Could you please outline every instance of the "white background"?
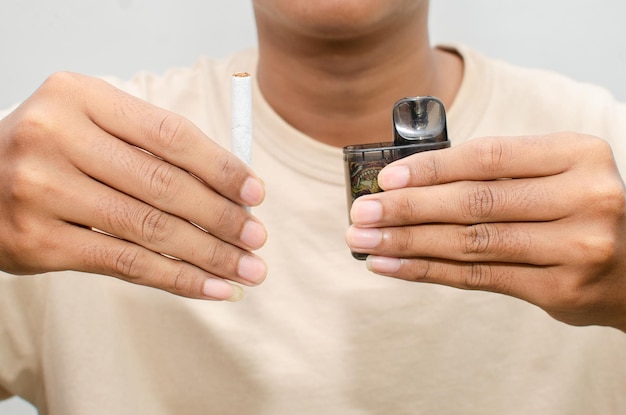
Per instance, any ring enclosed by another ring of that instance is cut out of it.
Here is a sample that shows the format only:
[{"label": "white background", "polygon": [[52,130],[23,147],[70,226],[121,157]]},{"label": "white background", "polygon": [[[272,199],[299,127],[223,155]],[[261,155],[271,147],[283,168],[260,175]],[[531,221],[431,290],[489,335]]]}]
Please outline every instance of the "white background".
[{"label": "white background", "polygon": [[[107,1],[81,0],[0,0],[0,108],[5,108],[26,98],[50,73],[61,70],[70,70],[93,75],[115,75],[126,79],[140,69],[162,73],[167,67],[189,65],[200,55],[223,56],[236,49],[253,46],[256,39],[250,0],[111,0]],[[597,83],[610,89],[620,100],[626,100],[626,27],[626,3],[618,0],[528,0],[524,1],[500,0],[431,0],[431,31],[434,42],[460,42],[471,45],[488,55],[519,64],[557,70],[582,81]],[[32,407],[17,398],[0,403],[0,415],[24,415],[37,413]]]}]

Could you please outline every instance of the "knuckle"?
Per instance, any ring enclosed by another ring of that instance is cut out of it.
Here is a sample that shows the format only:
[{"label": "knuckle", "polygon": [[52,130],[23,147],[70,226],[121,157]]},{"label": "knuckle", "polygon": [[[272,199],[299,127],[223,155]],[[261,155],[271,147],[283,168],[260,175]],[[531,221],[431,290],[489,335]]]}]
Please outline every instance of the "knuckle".
[{"label": "knuckle", "polygon": [[384,210],[389,212],[389,217],[391,217],[398,222],[407,223],[411,223],[419,217],[420,210],[420,202],[415,198],[411,197],[410,193],[404,190],[393,191],[395,195],[391,201],[385,203]]},{"label": "knuckle", "polygon": [[427,259],[422,260],[412,260],[412,269],[411,280],[416,281],[429,281],[433,279],[433,268],[431,262]]},{"label": "knuckle", "polygon": [[236,164],[234,156],[229,153],[224,153],[215,156],[213,160],[214,165],[213,168],[216,173],[218,179],[220,183],[227,183],[232,182],[236,178],[242,178],[242,172]]},{"label": "knuckle", "polygon": [[32,258],[36,258],[38,253],[43,251],[45,245],[41,239],[45,236],[38,233],[29,219],[30,218],[13,218],[12,242],[6,247],[9,253],[9,257],[17,259],[20,258],[29,262]]},{"label": "knuckle", "polygon": [[210,245],[207,253],[206,260],[207,265],[210,270],[218,274],[223,274],[228,267],[228,269],[232,268],[235,261],[230,252],[226,249],[226,245],[218,241],[211,244]]},{"label": "knuckle", "polygon": [[550,309],[551,313],[565,316],[570,315],[575,311],[581,311],[588,310],[595,302],[595,296],[586,284],[581,285],[578,279],[563,278],[559,278],[553,285],[544,301],[545,303],[544,307]]},{"label": "knuckle", "polygon": [[158,129],[158,137],[162,145],[168,148],[176,148],[182,127],[183,122],[181,117],[175,115],[170,113],[166,113],[162,118],[159,124]]},{"label": "knuckle", "polygon": [[176,266],[174,271],[168,279],[168,282],[165,289],[171,292],[178,293],[189,293],[193,285],[193,278],[191,278],[188,272],[185,264],[181,263]]},{"label": "knuckle", "polygon": [[586,150],[584,154],[588,154],[594,158],[604,160],[613,160],[613,152],[610,144],[606,141],[598,137],[590,135],[579,135],[582,143]]},{"label": "knuckle", "polygon": [[616,180],[606,180],[592,187],[591,188],[592,196],[590,201],[590,205],[594,206],[594,210],[603,212],[607,212],[619,218],[624,216],[626,209],[626,199],[624,187],[620,181]]},{"label": "knuckle", "polygon": [[625,188],[621,182],[611,188],[604,198],[609,204],[609,209],[613,212],[620,218],[624,217],[626,213],[626,195]]},{"label": "knuckle", "polygon": [[477,289],[483,287],[487,278],[489,274],[489,268],[482,264],[473,263],[468,265],[465,281],[467,288],[473,289]]},{"label": "knuckle", "polygon": [[413,229],[410,227],[403,227],[391,232],[392,237],[390,237],[390,232],[386,230],[383,234],[383,240],[388,243],[390,241],[393,248],[396,250],[404,252],[410,252],[414,246],[415,242],[415,235]]},{"label": "knuckle", "polygon": [[475,225],[471,225],[464,228],[463,248],[463,253],[467,255],[484,254],[489,251],[497,238],[496,234],[497,234],[496,228],[487,224],[477,224]]},{"label": "knuckle", "polygon": [[41,198],[42,191],[41,186],[42,176],[34,169],[30,168],[29,163],[23,162],[12,163],[12,169],[5,177],[5,181],[4,185],[6,186],[8,199],[13,203],[22,204],[26,204],[30,202],[35,202]]},{"label": "knuckle", "polygon": [[497,192],[488,184],[481,183],[477,183],[465,193],[465,199],[461,206],[463,215],[473,221],[479,221],[492,216],[495,212],[498,206],[502,203],[501,198]]},{"label": "knuckle", "polygon": [[140,229],[142,239],[148,243],[159,244],[167,241],[171,237],[172,229],[171,223],[172,217],[168,214],[159,210],[150,208],[148,212],[144,214]]},{"label": "knuckle", "polygon": [[44,82],[45,85],[59,86],[64,87],[68,85],[72,85],[72,84],[77,82],[81,76],[76,73],[68,71],[58,71],[51,74]]},{"label": "knuckle", "polygon": [[177,197],[177,192],[179,180],[179,171],[172,165],[161,161],[157,159],[153,159],[146,163],[143,169],[146,174],[141,176],[148,177],[148,191],[153,199],[167,202],[173,200]]},{"label": "knuckle", "polygon": [[472,290],[480,290],[500,293],[510,295],[514,292],[511,282],[513,277],[510,270],[507,271],[491,263],[470,263],[465,265],[464,282],[466,288]]},{"label": "knuckle", "polygon": [[[66,120],[70,109],[69,98],[75,94],[73,85],[78,83],[79,76],[71,73],[61,72],[50,76],[34,94],[3,120],[2,130],[2,151],[4,160],[51,152],[56,148],[67,144],[67,138],[64,134],[67,130],[67,126],[63,124]],[[61,111],[67,112],[59,117]]]},{"label": "knuckle", "polygon": [[598,155],[607,160],[611,160],[612,161],[614,157],[612,148],[608,142],[600,138],[596,137],[594,137],[594,141],[596,149],[596,151]]},{"label": "knuckle", "polygon": [[144,121],[148,132],[148,136],[155,140],[159,147],[167,152],[174,153],[183,153],[186,149],[186,140],[183,139],[186,134],[185,129],[186,123],[183,117],[173,113],[157,108],[149,110]]},{"label": "knuckle", "polygon": [[50,147],[51,139],[55,134],[54,127],[55,120],[50,116],[50,112],[38,104],[29,102],[25,104],[14,113],[15,115],[8,127],[7,134],[3,136],[3,146],[5,149],[5,157],[18,157],[34,153],[45,147]]},{"label": "knuckle", "polygon": [[438,184],[442,176],[442,165],[441,160],[436,152],[429,152],[428,157],[426,157],[424,161],[416,165],[413,169],[413,175],[417,178],[419,182],[427,185],[431,185]]},{"label": "knuckle", "polygon": [[9,216],[16,220],[20,218],[31,219],[32,212],[46,210],[46,204],[50,201],[57,200],[69,191],[63,184],[52,178],[50,173],[46,171],[42,171],[40,166],[35,163],[31,163],[26,161],[19,161],[12,164],[11,170],[7,172],[2,172],[4,177],[3,181],[0,186],[4,195],[5,202],[9,208]]},{"label": "knuckle", "polygon": [[72,72],[66,71],[60,71],[52,74],[45,80],[39,91],[52,93],[58,96],[61,95],[67,95],[81,82],[82,76]]},{"label": "knuckle", "polygon": [[207,255],[206,259],[209,270],[216,270],[222,273],[225,267],[229,265],[230,259],[226,252],[222,248],[219,243],[215,243],[210,245],[206,254]]},{"label": "knuckle", "polygon": [[404,211],[407,216],[406,219],[410,221],[413,220],[418,217],[420,209],[420,206],[417,200],[413,198],[407,196],[405,204],[406,210]]},{"label": "knuckle", "polygon": [[8,149],[19,149],[28,150],[34,143],[35,139],[44,134],[48,128],[45,119],[45,115],[31,105],[21,113],[17,121],[14,125],[7,138],[4,139]]},{"label": "knuckle", "polygon": [[208,249],[206,253],[206,259],[207,263],[210,267],[220,263],[221,257],[219,250],[215,244],[211,244],[208,248]]},{"label": "knuckle", "polygon": [[583,259],[586,264],[593,266],[595,265],[600,266],[604,265],[612,261],[615,257],[617,253],[617,244],[616,240],[608,235],[602,234],[601,235],[591,236],[587,236],[583,239],[578,240],[576,243],[576,251],[582,254],[579,258]]},{"label": "knuckle", "polygon": [[479,263],[469,263],[466,274],[465,283],[466,287],[470,289],[484,289],[489,287],[493,287],[493,270],[491,266],[487,264]]},{"label": "knuckle", "polygon": [[[115,275],[124,277],[126,279],[137,279],[141,277],[139,271],[139,251],[135,247],[127,246],[110,253],[110,261],[112,269]],[[109,262],[109,258],[104,257],[105,264]]]},{"label": "knuckle", "polygon": [[507,154],[508,142],[505,142],[504,139],[498,138],[489,138],[487,139],[479,140],[475,141],[477,145],[476,150],[476,158],[479,168],[487,172],[500,171],[504,166]]},{"label": "knuckle", "polygon": [[229,235],[234,233],[241,227],[237,225],[241,222],[235,220],[234,214],[234,210],[231,205],[226,205],[218,208],[214,213],[214,230],[217,234],[222,235]]}]

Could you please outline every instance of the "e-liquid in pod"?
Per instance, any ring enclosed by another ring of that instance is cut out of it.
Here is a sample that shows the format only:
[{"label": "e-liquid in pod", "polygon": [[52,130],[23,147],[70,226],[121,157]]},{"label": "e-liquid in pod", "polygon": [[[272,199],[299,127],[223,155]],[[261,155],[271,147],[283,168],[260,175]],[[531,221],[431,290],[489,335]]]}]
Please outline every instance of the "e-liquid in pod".
[{"label": "e-liquid in pod", "polygon": [[[393,132],[393,141],[389,142],[355,145],[348,146],[343,148],[348,206],[348,212],[354,200],[360,196],[382,191],[378,185],[378,173],[387,165],[399,159],[420,152],[451,147],[447,135],[445,106],[439,99],[429,96],[419,97],[403,98],[395,103],[392,110]],[[356,259],[364,260],[368,254],[352,252]]]}]

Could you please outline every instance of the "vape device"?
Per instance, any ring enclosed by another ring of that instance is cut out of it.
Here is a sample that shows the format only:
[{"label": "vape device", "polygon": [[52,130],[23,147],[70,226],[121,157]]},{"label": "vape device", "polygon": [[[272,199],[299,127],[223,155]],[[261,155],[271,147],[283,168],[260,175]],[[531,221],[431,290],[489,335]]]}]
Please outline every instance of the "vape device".
[{"label": "vape device", "polygon": [[[401,158],[420,152],[445,148],[451,146],[447,134],[445,109],[443,104],[439,99],[429,96],[404,98],[395,103],[392,110],[393,132],[393,142],[388,142],[346,146],[343,150],[348,204],[348,212],[354,200],[360,196],[382,191],[378,185],[377,175],[387,165]],[[368,254],[355,252],[351,254],[357,259],[364,260]]]}]

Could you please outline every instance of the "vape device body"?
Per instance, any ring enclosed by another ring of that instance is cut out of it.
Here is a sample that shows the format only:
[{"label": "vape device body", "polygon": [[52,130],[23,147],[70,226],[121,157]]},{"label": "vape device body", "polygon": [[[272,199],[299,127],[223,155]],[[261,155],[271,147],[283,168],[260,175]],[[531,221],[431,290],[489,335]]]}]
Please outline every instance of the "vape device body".
[{"label": "vape device body", "polygon": [[[403,98],[395,103],[392,111],[393,129],[393,141],[369,144],[355,145],[348,146],[343,149],[346,178],[347,198],[349,211],[354,200],[360,196],[382,191],[378,185],[378,173],[387,165],[399,159],[419,152],[446,148],[450,146],[447,134],[445,109],[443,103],[435,97],[426,96],[422,97]],[[367,254],[353,252],[352,255],[357,259],[365,259]]]}]

